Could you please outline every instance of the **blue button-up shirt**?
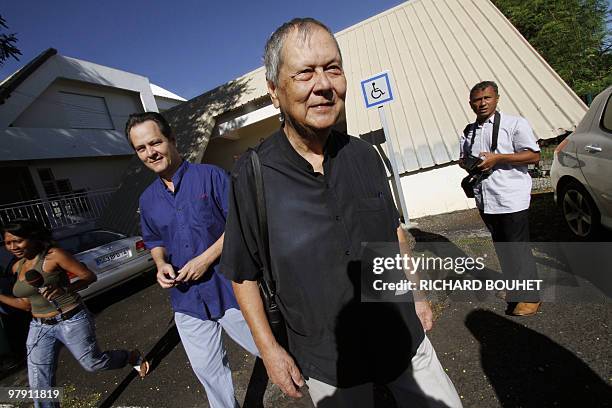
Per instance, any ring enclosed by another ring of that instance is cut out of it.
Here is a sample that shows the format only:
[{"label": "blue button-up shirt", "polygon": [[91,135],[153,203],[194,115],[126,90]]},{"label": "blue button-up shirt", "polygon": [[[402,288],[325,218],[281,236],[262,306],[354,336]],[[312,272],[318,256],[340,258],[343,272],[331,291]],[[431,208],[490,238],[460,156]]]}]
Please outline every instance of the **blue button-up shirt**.
[{"label": "blue button-up shirt", "polygon": [[[200,164],[192,164],[184,161],[173,176],[174,192],[170,191],[160,179],[155,180],[143,193],[140,198],[140,206],[142,235],[147,248],[164,247],[167,255],[167,262],[171,264],[176,272],[192,259],[199,255],[217,241],[224,231],[228,208],[228,196],[229,182],[227,173],[218,167]],[[205,320],[220,318],[228,308],[239,308],[229,281],[217,272],[218,262],[216,261],[199,281],[182,283],[171,289],[171,301],[174,311]]]}]

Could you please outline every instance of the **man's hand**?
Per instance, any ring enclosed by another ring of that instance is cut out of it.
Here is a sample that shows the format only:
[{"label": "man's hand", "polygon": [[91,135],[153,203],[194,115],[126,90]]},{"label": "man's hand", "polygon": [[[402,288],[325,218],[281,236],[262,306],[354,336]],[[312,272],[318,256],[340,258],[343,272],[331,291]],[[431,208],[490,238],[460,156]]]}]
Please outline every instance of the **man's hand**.
[{"label": "man's hand", "polygon": [[301,398],[302,394],[298,389],[306,384],[303,378],[293,359],[280,345],[276,344],[272,349],[262,354],[262,359],[266,368],[270,381],[278,386],[285,395],[294,398]]},{"label": "man's hand", "polygon": [[429,302],[425,300],[420,301],[415,301],[415,310],[424,330],[424,331],[428,331],[432,329],[433,325],[433,314]]},{"label": "man's hand", "polygon": [[178,271],[178,275],[175,280],[178,282],[187,281],[194,281],[200,279],[208,269],[209,265],[210,265],[202,254],[194,258],[188,262]]},{"label": "man's hand", "polygon": [[492,170],[494,166],[498,164],[500,156],[498,154],[490,152],[481,152],[478,156],[484,160],[477,166],[483,171],[488,171]]},{"label": "man's hand", "polygon": [[165,289],[171,288],[175,286],[175,282],[176,274],[171,264],[166,263],[161,266],[158,266],[157,271],[157,280],[160,286]]}]

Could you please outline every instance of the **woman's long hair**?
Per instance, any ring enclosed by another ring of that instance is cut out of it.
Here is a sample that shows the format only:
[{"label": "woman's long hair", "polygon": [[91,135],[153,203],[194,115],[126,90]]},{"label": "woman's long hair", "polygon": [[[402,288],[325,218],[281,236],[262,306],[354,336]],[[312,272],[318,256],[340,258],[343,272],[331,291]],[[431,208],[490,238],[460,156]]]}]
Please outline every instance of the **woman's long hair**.
[{"label": "woman's long hair", "polygon": [[36,220],[24,218],[18,218],[0,226],[0,231],[2,234],[2,238],[4,238],[4,233],[8,232],[18,237],[32,241],[34,245],[36,245],[41,252],[45,252],[50,248],[55,245],[51,231],[38,221]]}]

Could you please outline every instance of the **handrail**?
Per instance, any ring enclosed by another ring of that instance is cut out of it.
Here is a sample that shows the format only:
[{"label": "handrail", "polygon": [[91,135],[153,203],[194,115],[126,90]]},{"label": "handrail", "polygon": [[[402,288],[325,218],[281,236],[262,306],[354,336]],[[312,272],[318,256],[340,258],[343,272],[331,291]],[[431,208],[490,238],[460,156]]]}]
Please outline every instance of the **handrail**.
[{"label": "handrail", "polygon": [[48,197],[43,199],[31,200],[0,205],[0,222],[7,223],[17,218],[28,218],[35,219],[43,223],[47,228],[54,229],[64,226],[94,221],[100,217],[110,201],[111,197],[117,189],[111,188],[57,196]]}]

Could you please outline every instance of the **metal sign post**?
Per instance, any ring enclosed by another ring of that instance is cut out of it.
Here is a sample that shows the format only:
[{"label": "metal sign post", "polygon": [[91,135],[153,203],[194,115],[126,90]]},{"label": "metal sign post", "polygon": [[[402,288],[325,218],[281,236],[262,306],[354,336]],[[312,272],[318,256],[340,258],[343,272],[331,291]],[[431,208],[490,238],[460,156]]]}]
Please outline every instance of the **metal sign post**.
[{"label": "metal sign post", "polygon": [[389,153],[389,157],[391,164],[394,182],[394,184],[397,190],[397,195],[399,199],[400,209],[400,215],[402,223],[410,224],[409,217],[400,178],[393,144],[391,140],[387,122],[386,119],[384,105],[378,107],[378,111],[385,136]]},{"label": "metal sign post", "polygon": [[384,72],[361,81],[361,87],[366,108],[378,107],[379,116],[387,144],[392,169],[393,181],[392,185],[394,188],[395,196],[399,201],[401,221],[406,224],[410,224],[408,212],[401,184],[395,152],[390,131],[387,122],[385,114],[385,105],[394,100],[390,78],[388,72]]}]

